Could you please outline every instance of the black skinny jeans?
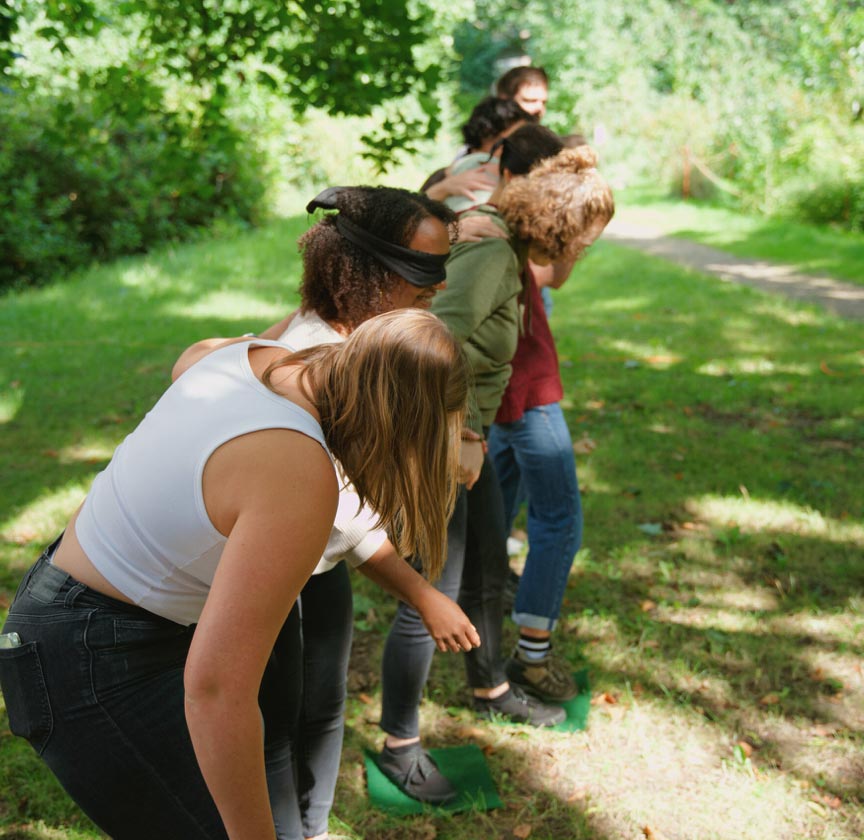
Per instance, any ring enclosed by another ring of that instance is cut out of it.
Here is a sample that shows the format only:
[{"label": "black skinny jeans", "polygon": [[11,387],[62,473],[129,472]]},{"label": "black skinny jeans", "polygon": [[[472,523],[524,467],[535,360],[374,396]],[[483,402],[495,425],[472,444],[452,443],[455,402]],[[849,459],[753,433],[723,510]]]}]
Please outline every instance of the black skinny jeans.
[{"label": "black skinny jeans", "polygon": [[[506,681],[501,652],[503,621],[503,589],[509,567],[506,545],[507,536],[501,490],[491,459],[485,458],[479,480],[470,491],[460,491],[455,510],[448,524],[446,565],[436,588],[459,602],[480,635],[482,646],[464,654],[468,685],[474,688],[493,688]],[[412,607],[401,602],[385,646],[382,669],[382,730],[398,738],[411,738],[419,735],[419,707],[435,647],[418,614]]]}]

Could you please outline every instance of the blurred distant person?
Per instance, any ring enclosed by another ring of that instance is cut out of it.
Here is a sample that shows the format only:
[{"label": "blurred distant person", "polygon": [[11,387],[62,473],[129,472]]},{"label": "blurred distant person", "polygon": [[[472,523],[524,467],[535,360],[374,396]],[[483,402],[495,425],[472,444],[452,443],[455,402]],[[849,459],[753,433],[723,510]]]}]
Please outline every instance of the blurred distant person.
[{"label": "blurred distant person", "polygon": [[500,77],[496,84],[496,96],[503,99],[511,99],[521,106],[523,110],[541,120],[545,114],[548,97],[548,78],[544,68],[529,66],[521,66],[513,68]]}]

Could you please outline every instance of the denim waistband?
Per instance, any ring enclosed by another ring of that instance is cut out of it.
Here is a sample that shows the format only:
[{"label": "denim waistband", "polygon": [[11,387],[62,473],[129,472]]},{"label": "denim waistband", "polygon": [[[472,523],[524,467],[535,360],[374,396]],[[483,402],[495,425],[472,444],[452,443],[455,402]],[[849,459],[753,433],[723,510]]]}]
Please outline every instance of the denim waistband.
[{"label": "denim waistband", "polygon": [[62,534],[42,553],[25,577],[22,587],[31,598],[43,604],[53,604],[67,607],[78,606],[107,607],[113,610],[140,616],[150,616],[149,611],[97,591],[84,584],[62,569],[50,563],[54,553],[62,538]]}]

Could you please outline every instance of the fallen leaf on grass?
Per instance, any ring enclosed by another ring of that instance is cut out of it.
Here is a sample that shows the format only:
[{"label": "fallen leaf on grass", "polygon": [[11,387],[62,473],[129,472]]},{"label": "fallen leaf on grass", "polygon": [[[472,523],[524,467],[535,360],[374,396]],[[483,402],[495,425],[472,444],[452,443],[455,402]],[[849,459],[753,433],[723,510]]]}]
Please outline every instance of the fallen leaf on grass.
[{"label": "fallen leaf on grass", "polygon": [[832,809],[836,810],[840,808],[842,804],[842,800],[837,796],[832,796],[824,794],[819,797],[820,801]]},{"label": "fallen leaf on grass", "polygon": [[829,368],[828,364],[824,360],[820,362],[819,367],[823,374],[830,376],[837,376],[842,374]]},{"label": "fallen leaf on grass", "polygon": [[618,703],[618,698],[609,692],[603,692],[592,697],[591,701],[591,705],[595,706],[604,705],[614,705]]},{"label": "fallen leaf on grass", "polygon": [[642,832],[646,840],[665,840],[664,836],[658,831],[649,826],[643,826]]},{"label": "fallen leaf on grass", "polygon": [[488,756],[495,754],[496,750],[493,746],[487,745],[482,748],[483,753]]},{"label": "fallen leaf on grass", "polygon": [[746,741],[742,741],[737,742],[737,747],[739,747],[744,756],[748,758],[752,756],[754,750],[753,746]]},{"label": "fallen leaf on grass", "polygon": [[529,837],[532,832],[532,826],[528,824],[520,824],[513,829],[513,833],[515,837],[520,838],[520,840],[524,840]]},{"label": "fallen leaf on grass", "polygon": [[655,609],[657,606],[656,602],[649,599],[641,601],[640,608],[642,612],[648,612]]},{"label": "fallen leaf on grass", "polygon": [[813,801],[808,801],[807,805],[814,813],[823,818],[827,818],[827,811],[824,806],[817,802]]},{"label": "fallen leaf on grass", "polygon": [[358,695],[358,699],[363,703],[367,705],[371,704],[373,701],[371,697],[367,694],[362,692]]},{"label": "fallen leaf on grass", "polygon": [[59,458],[59,453],[55,450],[51,449],[47,449],[42,452],[43,456],[51,458]]},{"label": "fallen leaf on grass", "polygon": [[605,401],[601,400],[592,399],[585,402],[585,407],[589,409],[596,410],[602,409],[605,405]]},{"label": "fallen leaf on grass", "polygon": [[0,595],[0,609],[6,610],[10,607],[11,603],[10,598],[4,595]]},{"label": "fallen leaf on grass", "polygon": [[767,706],[776,705],[780,703],[780,698],[779,694],[775,693],[771,693],[762,697],[759,701],[760,705]]},{"label": "fallen leaf on grass", "polygon": [[479,739],[483,737],[484,733],[480,728],[473,726],[463,726],[457,729],[456,733],[459,738],[464,740]]},{"label": "fallen leaf on grass", "polygon": [[588,793],[587,786],[581,785],[576,787],[573,791],[567,798],[567,802],[573,802],[585,799]]},{"label": "fallen leaf on grass", "polygon": [[819,724],[814,726],[809,730],[809,734],[816,737],[831,737],[839,731],[840,727],[835,724]]},{"label": "fallen leaf on grass", "polygon": [[577,454],[587,455],[593,452],[597,448],[597,444],[594,440],[587,436],[584,436],[573,444],[573,451]]}]

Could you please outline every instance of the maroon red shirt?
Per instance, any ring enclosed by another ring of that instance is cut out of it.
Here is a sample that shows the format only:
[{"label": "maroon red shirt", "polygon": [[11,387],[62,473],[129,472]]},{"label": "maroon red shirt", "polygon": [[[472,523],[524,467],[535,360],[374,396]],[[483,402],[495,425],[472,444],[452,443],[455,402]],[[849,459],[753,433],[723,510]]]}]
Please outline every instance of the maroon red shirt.
[{"label": "maroon red shirt", "polygon": [[542,297],[530,269],[526,265],[527,281],[523,286],[522,298],[527,295],[527,301],[523,299],[523,326],[512,362],[512,373],[495,419],[495,423],[510,423],[519,420],[528,409],[559,402],[563,397],[563,388],[560,376],[557,352],[543,304]]}]

